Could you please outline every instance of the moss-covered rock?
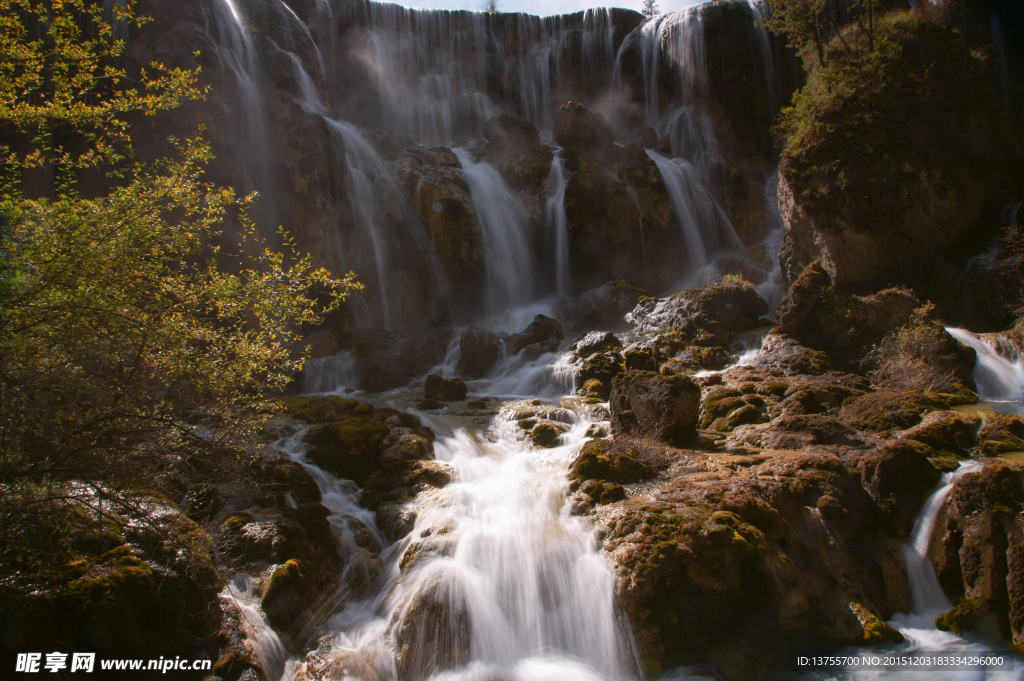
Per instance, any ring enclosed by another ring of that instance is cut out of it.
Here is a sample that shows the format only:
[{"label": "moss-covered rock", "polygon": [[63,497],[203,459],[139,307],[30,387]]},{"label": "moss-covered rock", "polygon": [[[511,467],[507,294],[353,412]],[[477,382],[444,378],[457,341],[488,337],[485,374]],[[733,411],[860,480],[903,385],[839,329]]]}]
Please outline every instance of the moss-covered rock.
[{"label": "moss-covered rock", "polygon": [[941,631],[948,631],[961,636],[966,632],[974,630],[981,615],[982,605],[978,599],[965,598],[951,610],[938,616],[935,621],[935,627]]},{"label": "moss-covered rock", "polygon": [[354,413],[361,403],[354,399],[331,396],[287,396],[280,399],[286,413],[292,417],[310,423],[326,423],[339,421]]},{"label": "moss-covered rock", "polygon": [[952,411],[935,411],[925,415],[921,423],[905,431],[901,437],[926,444],[941,455],[945,453],[952,453],[958,456],[965,456],[977,445],[979,432],[983,420],[975,415]]},{"label": "moss-covered rock", "polygon": [[673,444],[684,444],[694,437],[700,409],[700,390],[690,378],[682,376],[663,376],[650,372],[630,371],[614,378],[609,400],[613,433],[629,433],[637,429]]},{"label": "moss-covered rock", "polygon": [[863,634],[860,644],[867,646],[877,646],[898,644],[904,641],[903,635],[895,628],[883,621],[862,604],[851,603],[851,609],[862,626]]},{"label": "moss-covered rock", "polygon": [[339,423],[324,425],[312,429],[305,435],[304,440],[310,447],[306,454],[307,460],[338,477],[353,480],[360,484],[379,467],[383,441],[389,433],[389,429],[385,424],[353,416]]},{"label": "moss-covered rock", "polygon": [[844,419],[857,429],[878,432],[890,432],[896,430],[909,428],[919,423],[924,413],[929,407],[929,402],[919,394],[911,393],[896,393],[885,391],[880,391],[849,399],[844,403],[841,412]]},{"label": "moss-covered rock", "polygon": [[464,400],[468,393],[468,389],[465,383],[459,379],[445,379],[440,376],[434,374],[427,376],[424,386],[424,394],[426,400],[450,401],[457,401]]},{"label": "moss-covered rock", "polygon": [[637,438],[621,438],[614,440],[591,440],[586,443],[577,457],[570,466],[568,476],[570,480],[577,481],[594,480],[618,483],[631,483],[653,477],[670,463],[665,453],[665,448],[654,441]]}]

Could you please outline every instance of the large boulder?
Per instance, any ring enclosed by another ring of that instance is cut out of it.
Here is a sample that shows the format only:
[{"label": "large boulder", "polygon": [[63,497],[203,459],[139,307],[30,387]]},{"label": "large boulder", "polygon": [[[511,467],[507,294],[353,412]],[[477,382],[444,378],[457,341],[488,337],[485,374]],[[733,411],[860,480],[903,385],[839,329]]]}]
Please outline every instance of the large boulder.
[{"label": "large boulder", "polygon": [[459,372],[467,375],[479,377],[488,374],[500,358],[502,347],[502,340],[498,335],[490,331],[477,327],[468,327],[461,332],[460,339],[460,357],[457,368]]},{"label": "large boulder", "polygon": [[609,329],[616,330],[626,327],[625,315],[635,307],[640,298],[645,294],[643,290],[634,287],[623,281],[617,281],[608,283],[586,291],[575,298],[560,300],[555,311],[568,333],[577,333],[598,329]]},{"label": "large boulder", "polygon": [[690,378],[677,375],[664,376],[644,371],[627,371],[613,378],[609,402],[613,432],[628,433],[637,430],[673,444],[684,444],[694,437],[700,409],[700,389]]},{"label": "large boulder", "polygon": [[353,340],[353,347],[357,362],[357,369],[362,387],[372,393],[404,386],[413,378],[423,374],[443,361],[454,332],[450,328],[442,328],[416,335],[376,328],[366,328],[356,333]]},{"label": "large boulder", "polygon": [[523,331],[510,336],[505,340],[507,352],[514,354],[529,346],[537,344],[545,344],[545,348],[550,347],[554,349],[558,347],[558,342],[564,339],[562,324],[557,320],[539,313],[534,319]]},{"label": "large boulder", "polygon": [[727,339],[737,333],[754,329],[765,324],[760,318],[769,312],[768,305],[752,285],[745,282],[735,283],[723,281],[684,291],[664,299],[652,298],[643,299],[627,317],[641,333],[654,333],[672,330],[695,336],[702,330],[714,335],[720,335]]},{"label": "large boulder", "polygon": [[483,128],[484,135],[489,143],[490,162],[514,188],[540,192],[551,168],[553,153],[550,147],[542,144],[538,130],[529,123],[504,113],[487,121]]}]

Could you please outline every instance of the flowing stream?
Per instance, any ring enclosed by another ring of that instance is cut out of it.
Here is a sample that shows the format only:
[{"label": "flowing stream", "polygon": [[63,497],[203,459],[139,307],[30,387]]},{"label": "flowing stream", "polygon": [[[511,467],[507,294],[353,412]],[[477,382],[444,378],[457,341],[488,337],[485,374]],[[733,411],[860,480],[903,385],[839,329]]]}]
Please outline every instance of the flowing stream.
[{"label": "flowing stream", "polygon": [[947,326],[946,331],[963,344],[974,349],[977,354],[977,361],[973,373],[979,396],[982,400],[991,404],[995,409],[1012,413],[1024,413],[1024,358],[1016,348],[1005,341],[985,339],[964,329]]}]

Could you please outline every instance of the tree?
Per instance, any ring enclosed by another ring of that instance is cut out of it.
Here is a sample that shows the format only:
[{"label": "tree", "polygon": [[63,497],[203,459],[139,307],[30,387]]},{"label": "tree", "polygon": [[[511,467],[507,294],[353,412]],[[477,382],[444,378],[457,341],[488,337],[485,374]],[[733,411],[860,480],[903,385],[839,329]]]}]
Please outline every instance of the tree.
[{"label": "tree", "polygon": [[[116,64],[124,48],[98,5],[87,0],[0,0],[0,117],[4,166],[0,195],[0,459],[0,563],[19,569],[27,508],[41,518],[110,519],[102,504],[133,508],[126,500],[141,489],[159,493],[176,471],[229,469],[251,460],[258,448],[256,433],[274,405],[273,397],[302,365],[298,329],[317,323],[358,286],[352,273],[338,280],[294,252],[294,242],[282,232],[286,254],[265,248],[245,211],[249,200],[201,179],[212,152],[202,140],[172,141],[177,156],[144,165],[132,155],[130,122],[205,96],[196,73],[153,64],[140,73],[128,73]],[[84,170],[108,172],[110,189],[100,197],[82,198],[75,189],[76,175]],[[24,196],[21,179],[26,170],[54,178],[49,197]],[[114,22],[142,23],[129,0],[114,7]],[[228,216],[240,226],[232,240],[224,229]],[[70,516],[57,510],[60,506],[78,509]]]},{"label": "tree", "polygon": [[789,46],[800,53],[804,53],[804,48],[809,44],[813,44],[820,63],[825,62],[825,49],[830,38],[831,25],[827,14],[828,0],[767,0],[772,16],[766,23],[769,30],[785,38]]},{"label": "tree", "polygon": [[660,11],[655,1],[656,0],[643,0],[643,3],[641,13],[646,19],[652,19],[660,14]]},{"label": "tree", "polygon": [[494,14],[498,12],[500,8],[500,0],[485,0],[481,5],[481,10],[486,12],[489,14]]}]

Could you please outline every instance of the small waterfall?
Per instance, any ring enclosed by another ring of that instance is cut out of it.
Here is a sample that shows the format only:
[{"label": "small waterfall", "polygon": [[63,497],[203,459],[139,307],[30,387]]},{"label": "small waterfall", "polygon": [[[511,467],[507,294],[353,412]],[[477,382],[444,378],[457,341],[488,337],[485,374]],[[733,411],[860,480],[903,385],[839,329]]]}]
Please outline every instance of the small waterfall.
[{"label": "small waterfall", "polygon": [[1024,403],[1024,359],[1015,348],[1006,348],[1010,356],[1002,353],[988,341],[964,329],[947,326],[946,331],[963,344],[974,349],[977,354],[977,361],[973,373],[979,397],[987,401],[997,403],[1020,404]]},{"label": "small waterfall", "polygon": [[305,69],[301,60],[296,54],[288,52],[288,55],[293,65],[293,69],[298,87],[299,91],[299,95],[304,105],[310,110],[321,115],[327,116],[328,112],[322,101],[315,84]]},{"label": "small waterfall", "polygon": [[303,367],[303,393],[312,395],[331,394],[337,394],[357,389],[359,384],[356,371],[356,364],[355,357],[349,352],[344,351],[333,355],[316,359],[307,360]]},{"label": "small waterfall", "polygon": [[701,270],[711,263],[711,256],[725,249],[740,250],[743,246],[727,216],[700,180],[692,164],[684,159],[669,159],[652,150],[647,150],[647,154],[655,163],[660,171],[673,204],[675,215],[678,220],[688,256],[691,273]]},{"label": "small waterfall", "polygon": [[545,207],[545,216],[547,224],[554,234],[555,250],[555,274],[556,292],[559,297],[567,297],[571,294],[570,272],[569,237],[564,201],[568,177],[560,150],[554,156],[550,173],[547,182],[547,201]]},{"label": "small waterfall", "polygon": [[915,523],[910,541],[904,548],[915,615],[936,614],[949,610],[952,605],[940,586],[928,555],[929,547],[938,517],[950,492],[957,480],[965,474],[979,470],[981,465],[975,461],[963,461],[957,470],[943,475],[939,487],[926,501]]},{"label": "small waterfall", "polygon": [[524,304],[532,298],[536,289],[533,262],[527,234],[528,219],[524,210],[496,169],[486,162],[475,162],[468,150],[454,149],[464,170],[464,174],[483,235],[484,255],[487,284],[488,310],[497,311]]},{"label": "small waterfall", "polygon": [[293,681],[299,666],[299,660],[291,659],[287,650],[277,634],[267,622],[256,606],[258,599],[253,593],[251,579],[246,575],[236,575],[220,594],[221,599],[233,605],[238,610],[238,617],[247,640],[251,645],[269,681]]}]

